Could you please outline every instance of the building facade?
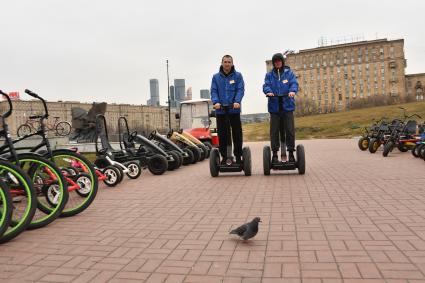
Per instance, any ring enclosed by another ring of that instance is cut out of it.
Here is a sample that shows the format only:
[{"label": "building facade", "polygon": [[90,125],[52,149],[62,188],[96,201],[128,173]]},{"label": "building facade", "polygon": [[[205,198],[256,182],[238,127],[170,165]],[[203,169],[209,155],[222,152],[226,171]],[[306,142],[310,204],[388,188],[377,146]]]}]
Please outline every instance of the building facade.
[{"label": "building facade", "polygon": [[406,75],[406,87],[405,91],[408,99],[410,101],[422,101],[424,100],[425,90],[425,73],[419,73],[417,74],[410,74]]},{"label": "building facade", "polygon": [[[169,127],[168,118],[168,108],[163,106],[159,107],[154,107],[142,105],[118,104],[108,104],[105,116],[107,120],[108,130],[111,134],[117,132],[118,122],[119,117],[123,116],[127,118],[130,130],[134,129],[145,134],[147,134],[156,129],[162,133],[166,133]],[[30,115],[43,114],[44,110],[42,103],[38,100],[18,100],[13,102],[13,113],[8,119],[9,129],[12,135],[16,137],[17,128],[27,120]],[[53,123],[56,116],[61,120],[72,121],[72,108],[77,107],[84,109],[88,111],[93,104],[68,101],[69,102],[47,102],[47,106],[49,111],[49,119],[48,123]],[[176,109],[171,109],[171,127],[176,130],[177,124],[175,118]],[[0,101],[0,111],[3,112],[8,109],[8,105],[6,101]]]},{"label": "building facade", "polygon": [[[406,61],[404,51],[404,39],[395,40],[379,39],[380,40],[363,41],[334,45],[302,50],[298,52],[287,55],[286,65],[290,66],[297,76],[299,84],[299,96],[297,101],[300,114],[325,113],[350,109],[360,100],[365,101],[373,101],[382,100],[396,102],[402,102],[406,100],[405,85],[405,73]],[[272,64],[270,60],[266,62],[268,72],[272,68]]]},{"label": "building facade", "polygon": [[180,102],[185,100],[185,90],[186,92],[185,83],[185,79],[175,79],[174,82],[174,92],[175,96],[174,97],[177,104]]},{"label": "building facade", "polygon": [[210,90],[208,89],[201,89],[200,92],[200,98],[203,99],[209,99],[211,98],[210,94]]},{"label": "building facade", "polygon": [[151,79],[150,82],[150,98],[147,102],[148,107],[149,106],[153,106],[157,107],[160,106],[159,93],[159,83],[157,79]]}]

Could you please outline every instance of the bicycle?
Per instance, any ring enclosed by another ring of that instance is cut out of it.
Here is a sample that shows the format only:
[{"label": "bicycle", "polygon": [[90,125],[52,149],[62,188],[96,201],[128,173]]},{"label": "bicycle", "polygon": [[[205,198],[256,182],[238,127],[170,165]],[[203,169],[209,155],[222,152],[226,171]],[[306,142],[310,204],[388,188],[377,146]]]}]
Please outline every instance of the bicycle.
[{"label": "bicycle", "polygon": [[[72,128],[71,124],[67,121],[61,121],[59,117],[54,117],[53,124],[49,123],[45,119],[44,126],[49,131],[54,130],[56,136],[66,136],[70,134]],[[20,137],[36,132],[41,128],[41,124],[38,120],[39,115],[31,115],[24,124],[20,125],[17,130],[17,136]]]},{"label": "bicycle", "polygon": [[[24,172],[20,171],[12,177],[9,173],[3,177],[14,186],[9,186],[15,196],[13,202],[19,204],[23,201],[28,204],[29,200],[35,198],[35,206],[37,209],[31,218],[27,229],[34,229],[43,227],[54,221],[62,212],[68,200],[68,185],[62,174],[60,169],[51,161],[35,153],[23,153],[17,154],[14,144],[20,139],[13,141],[11,138],[6,117],[10,116],[12,112],[12,104],[8,95],[2,92],[0,93],[5,96],[9,103],[9,109],[2,117],[3,130],[0,133],[0,137],[5,140],[4,145],[0,147],[0,155],[4,156],[8,161],[13,163]],[[36,193],[29,192],[28,183],[32,185],[32,188]],[[27,218],[26,212],[22,214],[22,218]],[[7,236],[7,232],[0,241]],[[12,227],[17,225],[12,222]],[[26,176],[27,180],[21,180]]]},{"label": "bicycle", "polygon": [[[46,101],[37,94],[27,89],[25,93],[41,101],[44,109],[44,114],[32,117],[39,119],[40,127],[35,133],[25,135],[12,142],[17,143],[33,136],[40,136],[41,140],[39,144],[29,147],[21,147],[17,149],[27,149],[31,152],[41,154],[43,157],[52,161],[59,167],[64,178],[68,186],[68,191],[69,197],[66,205],[60,215],[62,217],[73,216],[83,211],[90,206],[96,196],[98,189],[98,180],[97,175],[92,163],[85,157],[74,150],[62,149],[51,150],[51,146],[46,134],[47,130],[44,122],[49,116],[49,114]],[[77,163],[80,171],[74,170]]]}]

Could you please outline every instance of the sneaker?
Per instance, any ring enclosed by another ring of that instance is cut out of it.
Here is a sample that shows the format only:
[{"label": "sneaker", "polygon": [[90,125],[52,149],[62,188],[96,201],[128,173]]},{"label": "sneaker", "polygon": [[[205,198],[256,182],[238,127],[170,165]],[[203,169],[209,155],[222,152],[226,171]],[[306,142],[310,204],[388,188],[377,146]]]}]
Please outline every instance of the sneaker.
[{"label": "sneaker", "polygon": [[279,162],[278,157],[277,155],[273,155],[272,157],[272,161],[270,162],[274,163],[278,163]]},{"label": "sneaker", "polygon": [[223,157],[221,161],[221,165],[226,165],[226,163],[227,157]]},{"label": "sneaker", "polygon": [[289,162],[295,162],[295,158],[293,153],[291,150],[289,153]]},{"label": "sneaker", "polygon": [[281,154],[281,160],[282,162],[286,162],[287,161],[287,157],[286,152],[283,154]]}]

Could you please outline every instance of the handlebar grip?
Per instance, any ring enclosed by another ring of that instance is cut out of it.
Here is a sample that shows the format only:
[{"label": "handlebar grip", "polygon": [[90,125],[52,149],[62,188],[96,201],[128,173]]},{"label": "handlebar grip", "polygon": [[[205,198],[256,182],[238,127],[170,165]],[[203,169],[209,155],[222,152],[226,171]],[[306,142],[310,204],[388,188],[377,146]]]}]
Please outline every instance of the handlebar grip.
[{"label": "handlebar grip", "polygon": [[25,89],[25,93],[26,93],[31,96],[35,98],[39,98],[39,96],[35,93],[28,89]]}]

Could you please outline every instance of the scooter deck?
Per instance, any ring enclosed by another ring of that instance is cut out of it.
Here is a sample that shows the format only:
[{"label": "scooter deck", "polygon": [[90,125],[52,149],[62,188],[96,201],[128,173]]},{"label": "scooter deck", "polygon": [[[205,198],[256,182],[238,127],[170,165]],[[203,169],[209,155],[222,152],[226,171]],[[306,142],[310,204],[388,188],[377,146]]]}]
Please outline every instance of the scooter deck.
[{"label": "scooter deck", "polygon": [[284,162],[272,163],[271,165],[271,169],[276,170],[293,170],[297,169],[297,164],[296,162],[292,162],[286,161],[288,162]]}]

